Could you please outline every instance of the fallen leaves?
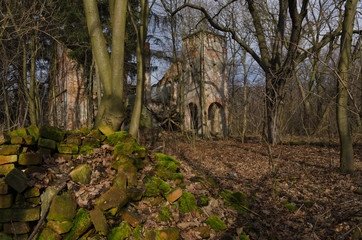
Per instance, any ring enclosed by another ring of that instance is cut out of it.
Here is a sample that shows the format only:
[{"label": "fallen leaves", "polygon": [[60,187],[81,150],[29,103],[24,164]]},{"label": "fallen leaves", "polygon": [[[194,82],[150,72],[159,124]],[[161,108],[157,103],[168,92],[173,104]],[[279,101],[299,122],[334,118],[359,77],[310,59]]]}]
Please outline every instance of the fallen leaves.
[{"label": "fallen leaves", "polygon": [[[221,140],[209,141],[197,139],[195,143],[184,138],[177,138],[173,132],[171,137],[164,132],[164,153],[173,156],[182,163],[181,171],[188,180],[197,176],[210,176],[216,179],[219,189],[209,189],[210,185],[198,182],[186,186],[187,191],[198,194],[206,192],[211,198],[208,206],[202,208],[204,214],[209,216],[215,214],[224,218],[229,228],[228,232],[233,232],[234,236],[240,235],[240,227],[248,234],[250,239],[264,239],[272,237],[279,239],[307,239],[336,239],[360,222],[362,218],[362,198],[359,189],[362,189],[362,148],[360,143],[355,146],[356,170],[354,174],[346,175],[340,174],[338,170],[339,160],[339,149],[329,145],[279,145],[270,147],[275,166],[275,171],[272,175],[269,164],[269,153],[266,144],[248,143],[242,144],[236,140]],[[250,209],[260,216],[248,212],[245,216],[225,206],[222,198],[216,197],[220,190],[227,189],[233,191],[240,191],[248,195],[250,202]],[[295,210],[291,211],[284,207],[283,201],[295,205]],[[211,233],[211,239],[218,239],[218,236]],[[192,236],[197,239],[193,233],[189,232],[187,236]]]}]

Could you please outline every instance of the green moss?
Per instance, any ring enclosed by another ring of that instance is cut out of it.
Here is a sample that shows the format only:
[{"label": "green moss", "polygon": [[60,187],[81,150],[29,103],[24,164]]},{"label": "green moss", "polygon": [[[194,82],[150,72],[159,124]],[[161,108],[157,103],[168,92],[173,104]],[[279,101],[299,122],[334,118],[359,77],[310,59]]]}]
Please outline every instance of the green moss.
[{"label": "green moss", "polygon": [[242,240],[250,240],[248,235],[245,233],[243,233],[239,235],[239,239]]},{"label": "green moss", "polygon": [[148,197],[156,197],[162,194],[164,194],[170,190],[170,185],[161,179],[154,177],[153,176],[150,180],[145,183],[146,190],[145,192],[145,196]]},{"label": "green moss", "polygon": [[28,131],[29,135],[33,136],[35,141],[37,141],[40,135],[38,127],[34,125],[29,126],[27,129],[27,133]]},{"label": "green moss", "polygon": [[134,162],[134,158],[131,157],[126,155],[123,155],[119,156],[115,158],[114,159],[111,164],[111,167],[116,170],[122,165],[127,164],[133,164]]},{"label": "green moss", "polygon": [[69,134],[66,138],[66,140],[65,140],[67,144],[69,144],[78,145],[78,146],[82,144],[82,136],[74,134],[70,135]]},{"label": "green moss", "polygon": [[130,141],[132,142],[124,142],[118,143],[115,147],[114,152],[114,156],[116,157],[124,155],[130,156],[139,146],[137,145],[139,144],[134,141]]},{"label": "green moss", "polygon": [[168,161],[159,161],[156,166],[156,175],[161,178],[164,179],[171,179],[173,174],[176,172],[177,168],[176,164],[174,162]]},{"label": "green moss", "polygon": [[119,157],[123,155],[129,156],[137,158],[142,158],[146,157],[147,153],[147,150],[143,147],[139,145],[135,139],[130,140],[132,141],[125,142],[121,142],[116,145],[114,151],[114,156],[115,158]]},{"label": "green moss", "polygon": [[225,190],[220,193],[220,194],[225,200],[225,205],[229,207],[231,207],[240,212],[246,213],[249,206],[248,199],[247,201],[247,197],[244,193],[238,192],[233,192],[226,190]]},{"label": "green moss", "polygon": [[311,201],[308,201],[304,202],[304,205],[308,208],[312,208],[314,206],[315,202]]},{"label": "green moss", "polygon": [[61,221],[63,222],[57,221],[48,221],[47,223],[47,227],[51,228],[54,231],[59,234],[61,234],[69,232],[72,227],[73,223],[70,221]]},{"label": "green moss", "polygon": [[193,210],[196,210],[197,206],[197,203],[194,195],[188,192],[184,191],[182,194],[181,198],[178,200],[179,206],[179,212],[183,213],[187,213]]},{"label": "green moss", "polygon": [[297,207],[293,204],[289,203],[285,203],[284,205],[288,210],[293,211],[293,212],[297,210]]},{"label": "green moss", "polygon": [[88,165],[89,164],[81,164],[79,165],[69,173],[69,175],[74,182],[77,182],[83,184],[87,184],[90,182],[91,178],[92,171]]},{"label": "green moss", "polygon": [[47,218],[48,220],[63,221],[72,221],[76,213],[77,203],[69,193],[64,193],[66,194],[55,196],[51,204]]},{"label": "green moss", "polygon": [[130,226],[127,222],[123,221],[124,222],[121,222],[119,226],[112,229],[111,233],[108,236],[108,240],[122,240],[128,238],[132,231]]},{"label": "green moss", "polygon": [[73,226],[71,230],[63,239],[66,240],[76,240],[92,226],[92,222],[91,221],[90,216],[84,208],[80,208],[77,213],[73,222]]},{"label": "green moss", "polygon": [[25,145],[34,145],[36,144],[35,137],[31,135],[30,135],[23,137],[23,138],[25,142]]},{"label": "green moss", "polygon": [[168,207],[166,206],[162,206],[162,210],[158,213],[158,220],[160,221],[167,222],[172,220],[173,218],[171,213]]},{"label": "green moss", "polygon": [[4,233],[0,232],[0,239],[3,240],[12,240],[12,237]]},{"label": "green moss", "polygon": [[217,232],[221,231],[227,228],[226,224],[217,216],[215,215],[211,216],[206,220],[206,222],[211,228]]},{"label": "green moss", "polygon": [[90,146],[81,146],[79,152],[81,154],[93,154],[94,152],[94,147]]},{"label": "green moss", "polygon": [[106,138],[106,136],[101,133],[98,129],[94,129],[96,130],[91,130],[91,131],[87,136],[87,137],[94,138],[95,138],[101,141],[102,143]]},{"label": "green moss", "polygon": [[185,176],[181,173],[173,173],[172,176],[172,180],[176,180],[179,179],[183,181],[184,177]]},{"label": "green moss", "polygon": [[70,144],[66,144],[60,143],[62,144],[57,144],[57,148],[59,153],[68,154],[74,154],[78,153],[78,145]]},{"label": "green moss", "polygon": [[90,129],[89,128],[85,126],[86,127],[82,127],[82,128],[77,130],[73,130],[68,133],[72,134],[77,134],[88,135],[90,133]]},{"label": "green moss", "polygon": [[205,177],[207,182],[214,188],[218,188],[217,180],[213,177],[207,176]]},{"label": "green moss", "polygon": [[176,228],[166,228],[168,229],[156,230],[150,230],[146,231],[145,235],[145,239],[148,240],[166,240],[164,239],[171,240],[178,240],[179,238],[179,230]]},{"label": "green moss", "polygon": [[178,166],[180,166],[181,165],[179,161],[178,161],[174,158],[170,156],[160,153],[156,153],[155,156],[155,160],[158,161],[164,161],[173,162]]},{"label": "green moss", "polygon": [[133,139],[132,136],[125,131],[117,131],[119,132],[115,132],[115,133],[108,136],[106,141],[107,141],[108,144],[114,146],[117,144],[126,140]]},{"label": "green moss", "polygon": [[93,149],[96,148],[100,147],[100,143],[101,143],[100,139],[92,137],[85,137],[87,138],[83,139],[82,146],[89,146],[93,148]]},{"label": "green moss", "polygon": [[37,240],[57,240],[61,239],[60,235],[53,231],[52,229],[48,228],[44,228],[41,233],[40,233],[36,239]]},{"label": "green moss", "polygon": [[44,126],[40,128],[40,136],[44,138],[51,139],[55,141],[60,142],[64,139],[65,133],[65,132],[55,127],[49,126]]},{"label": "green moss", "polygon": [[27,130],[24,128],[20,128],[22,129],[17,129],[12,131],[8,133],[8,136],[12,137],[10,138],[17,137],[24,137],[28,135]]},{"label": "green moss", "polygon": [[201,194],[198,199],[198,205],[201,206],[207,206],[209,204],[209,200],[207,196],[205,194]]},{"label": "green moss", "polygon": [[132,233],[132,239],[136,240],[140,240],[143,239],[142,232],[142,227],[143,226],[139,225],[135,228],[134,229]]}]

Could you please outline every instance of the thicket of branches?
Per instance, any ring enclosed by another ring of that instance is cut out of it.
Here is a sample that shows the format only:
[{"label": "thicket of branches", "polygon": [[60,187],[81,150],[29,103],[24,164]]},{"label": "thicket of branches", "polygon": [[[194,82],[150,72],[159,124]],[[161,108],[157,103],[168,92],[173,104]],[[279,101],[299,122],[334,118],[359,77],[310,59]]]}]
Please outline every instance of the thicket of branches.
[{"label": "thicket of branches", "polygon": [[[82,1],[15,1],[5,0],[1,2],[0,39],[1,66],[0,77],[1,84],[0,101],[0,109],[1,129],[5,131],[35,123],[42,124],[47,122],[47,103],[51,97],[49,86],[55,75],[55,50],[57,44],[65,44],[71,51],[71,57],[77,60],[89,75],[93,60],[86,25]],[[161,1],[150,1],[151,9],[148,36],[152,48],[158,50],[152,58],[162,58],[171,63],[180,57],[182,38],[199,30],[216,32],[228,37],[229,108],[231,112],[229,131],[232,136],[267,135],[266,90],[265,71],[250,53],[261,55],[258,45],[258,30],[251,24],[253,17],[250,13],[250,2],[233,0],[205,1],[188,1],[189,7],[183,7],[186,2],[177,0]],[[310,1],[306,7],[307,12],[301,24],[301,36],[296,52],[295,62],[279,94],[278,103],[281,107],[278,112],[280,132],[281,136],[291,135],[322,136],[337,134],[336,120],[337,72],[340,43],[340,29],[344,8],[343,1],[324,0],[322,1]],[[273,55],[270,61],[277,59],[275,54],[280,54],[280,63],[286,60],[293,28],[293,19],[285,12],[284,23],[278,22],[281,6],[278,1],[253,1],[260,17],[267,46]],[[360,31],[361,3],[359,3],[356,16],[352,46],[352,59],[350,71],[348,91],[350,100],[348,106],[351,128],[353,133],[361,132],[362,81],[361,74],[361,35]],[[135,49],[135,37],[131,21],[128,19],[127,39],[128,49]],[[130,50],[125,62],[129,76],[135,75],[134,54]],[[99,7],[104,25],[107,26],[107,1],[99,1]],[[279,39],[280,30],[280,24],[284,24],[283,39]],[[210,20],[225,28],[220,30],[210,24]],[[137,9],[137,4],[130,1],[132,9]],[[301,1],[297,7],[298,11],[303,7]],[[245,51],[245,46],[249,46],[251,51]],[[169,12],[165,11],[165,5]],[[327,38],[333,33],[333,37]]]}]

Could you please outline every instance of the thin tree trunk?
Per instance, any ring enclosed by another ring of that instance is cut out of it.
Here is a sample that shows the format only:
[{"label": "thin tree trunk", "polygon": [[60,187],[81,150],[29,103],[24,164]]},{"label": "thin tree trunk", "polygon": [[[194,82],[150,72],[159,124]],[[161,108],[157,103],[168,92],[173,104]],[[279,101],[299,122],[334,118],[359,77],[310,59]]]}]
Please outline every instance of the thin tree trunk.
[{"label": "thin tree trunk", "polygon": [[133,109],[132,114],[129,133],[136,138],[138,136],[139,124],[143,105],[144,89],[145,72],[144,59],[144,52],[145,42],[147,34],[148,24],[148,17],[149,11],[148,0],[141,0],[141,21],[140,25],[138,29],[136,54],[137,58],[137,80],[136,93],[136,97]]},{"label": "thin tree trunk", "polygon": [[348,73],[350,65],[351,51],[351,46],[354,22],[358,0],[347,0],[345,6],[344,20],[343,20],[341,41],[340,56],[338,70],[340,78],[337,83],[338,94],[337,99],[337,123],[339,135],[340,143],[340,170],[343,172],[352,172],[354,169],[354,159],[353,152],[352,141],[348,116],[348,88],[349,82],[348,77]]},{"label": "thin tree trunk", "polygon": [[88,97],[87,116],[87,124],[88,128],[92,128],[93,122],[93,89],[94,83],[93,85],[94,77],[95,62],[93,58],[92,63],[90,69],[89,79],[88,84]]},{"label": "thin tree trunk", "polygon": [[124,67],[124,46],[126,22],[127,0],[116,0],[110,1],[110,8],[113,15],[111,16],[112,28],[112,40],[111,59],[109,56],[108,51],[103,34],[96,0],[83,0],[88,30],[91,39],[92,49],[103,86],[103,96],[98,107],[98,111],[95,123],[95,128],[104,125],[110,126],[114,130],[118,130],[126,117],[124,104],[123,93]]},{"label": "thin tree trunk", "polygon": [[[236,52],[235,41],[233,41],[233,47],[232,52],[233,50],[232,59],[232,80],[230,105],[229,120],[229,127],[228,136],[231,136],[233,123],[234,119],[235,105],[235,60]],[[242,139],[242,143],[244,143],[243,138]]]},{"label": "thin tree trunk", "polygon": [[243,61],[242,62],[244,74],[242,75],[244,76],[243,83],[243,101],[242,120],[242,143],[246,142],[245,141],[246,130],[247,124],[247,82],[248,74],[246,66],[246,51],[244,51]]},{"label": "thin tree trunk", "polygon": [[30,73],[29,96],[29,113],[31,124],[32,125],[37,125],[38,123],[38,116],[36,98],[36,49],[36,45],[35,40],[36,42],[36,37],[34,34],[32,37],[31,35],[30,47],[30,51],[31,57],[30,62],[31,60]]},{"label": "thin tree trunk", "polygon": [[52,101],[51,105],[53,105],[53,113],[52,111],[53,122],[54,126],[58,126],[57,111],[56,91],[55,87],[56,83],[57,73],[57,64],[58,58],[57,47],[55,47],[54,54],[53,65],[53,69],[51,89],[52,97]]},{"label": "thin tree trunk", "polygon": [[5,79],[3,79],[2,84],[3,95],[5,108],[5,129],[3,130],[8,131],[10,131],[10,126],[11,122],[10,117],[9,106],[8,102],[7,93],[5,87],[6,87],[5,84]]},{"label": "thin tree trunk", "polygon": [[201,59],[200,57],[201,62],[200,67],[201,87],[201,107],[202,105],[201,111],[201,115],[202,133],[203,137],[207,139],[209,138],[208,123],[208,118],[206,102],[205,89],[205,48],[204,44],[205,38],[205,23],[203,23],[201,50],[200,49]]}]

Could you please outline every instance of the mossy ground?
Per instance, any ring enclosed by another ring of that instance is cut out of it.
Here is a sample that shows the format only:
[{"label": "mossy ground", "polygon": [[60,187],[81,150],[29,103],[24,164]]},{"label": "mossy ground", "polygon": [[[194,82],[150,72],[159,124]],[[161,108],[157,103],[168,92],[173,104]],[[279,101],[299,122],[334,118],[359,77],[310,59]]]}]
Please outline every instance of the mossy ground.
[{"label": "mossy ground", "polygon": [[121,222],[119,226],[112,229],[111,233],[108,236],[108,240],[122,240],[128,238],[132,232],[132,230],[130,226],[127,222],[123,221],[124,222]]},{"label": "mossy ground", "polygon": [[214,215],[212,216],[210,216],[206,221],[206,222],[211,228],[217,232],[224,230],[228,227],[226,225],[218,216]]},{"label": "mossy ground", "polygon": [[182,194],[181,198],[177,201],[179,204],[179,212],[182,213],[187,213],[197,209],[197,203],[196,199],[194,195],[188,192],[184,191]]},{"label": "mossy ground", "polygon": [[240,212],[246,213],[249,206],[248,199],[247,201],[247,197],[244,193],[238,192],[233,192],[226,190],[225,190],[220,193],[220,194],[225,200],[225,205],[231,207]]},{"label": "mossy ground", "polygon": [[170,185],[161,179],[156,177],[152,177],[152,178],[148,180],[145,184],[146,190],[144,195],[147,197],[156,197],[166,193],[170,190]]},{"label": "mossy ground", "polygon": [[168,207],[169,206],[162,206],[162,208],[158,215],[158,220],[160,221],[167,222],[173,220],[172,215]]}]

